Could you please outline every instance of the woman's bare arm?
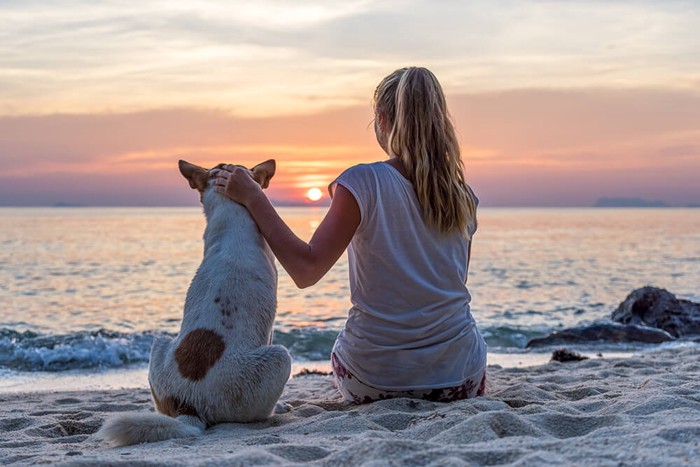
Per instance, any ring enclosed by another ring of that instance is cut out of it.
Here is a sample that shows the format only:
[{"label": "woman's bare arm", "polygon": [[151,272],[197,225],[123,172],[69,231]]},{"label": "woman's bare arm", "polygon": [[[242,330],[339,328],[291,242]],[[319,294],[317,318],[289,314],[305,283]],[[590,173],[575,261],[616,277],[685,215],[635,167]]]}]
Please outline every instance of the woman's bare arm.
[{"label": "woman's bare arm", "polygon": [[328,212],[308,243],[297,237],[281,218],[262,191],[261,187],[251,177],[249,172],[238,167],[224,171],[217,181],[217,190],[230,198],[246,206],[278,260],[299,288],[306,288],[318,282],[336,262],[350,242],[360,222],[360,213],[359,208],[352,194],[345,188],[338,185],[335,190],[331,205]]}]

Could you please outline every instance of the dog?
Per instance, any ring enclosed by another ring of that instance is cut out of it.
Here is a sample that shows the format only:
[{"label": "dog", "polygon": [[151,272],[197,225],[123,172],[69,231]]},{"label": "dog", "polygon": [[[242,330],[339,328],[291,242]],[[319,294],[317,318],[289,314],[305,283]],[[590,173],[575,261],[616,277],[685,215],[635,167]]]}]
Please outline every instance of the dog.
[{"label": "dog", "polygon": [[[276,308],[277,271],[272,253],[246,208],[215,191],[213,172],[181,160],[178,168],[192,188],[199,191],[207,223],[204,235],[204,256],[187,292],[180,332],[176,339],[156,337],[151,350],[148,379],[156,413],[125,413],[108,420],[97,435],[114,446],[118,446],[200,435],[209,427],[217,423],[261,421],[271,416],[290,374],[292,358],[285,347],[271,344]],[[251,169],[252,177],[265,189],[275,171],[275,160],[268,160]]]}]

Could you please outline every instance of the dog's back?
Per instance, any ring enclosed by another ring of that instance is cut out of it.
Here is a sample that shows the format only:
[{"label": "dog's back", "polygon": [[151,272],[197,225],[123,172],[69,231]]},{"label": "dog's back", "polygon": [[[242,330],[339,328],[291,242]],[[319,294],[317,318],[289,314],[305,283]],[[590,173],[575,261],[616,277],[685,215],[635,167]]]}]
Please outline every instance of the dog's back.
[{"label": "dog's back", "polygon": [[204,258],[188,290],[180,334],[176,339],[158,338],[153,343],[149,369],[149,381],[156,410],[162,414],[123,415],[108,422],[100,432],[112,444],[123,445],[200,434],[206,426],[222,422],[246,422],[265,419],[270,416],[290,374],[291,360],[288,351],[282,346],[270,345],[276,309],[277,274],[272,254],[247,210],[220,195],[207,183],[201,191],[207,224],[204,236]]},{"label": "dog's back", "polygon": [[276,312],[277,273],[272,253],[246,208],[224,198],[213,190],[207,190],[202,197],[208,223],[204,235],[204,258],[190,285],[185,302],[181,332],[204,327],[215,330],[223,336],[229,346],[256,348],[268,343]]}]

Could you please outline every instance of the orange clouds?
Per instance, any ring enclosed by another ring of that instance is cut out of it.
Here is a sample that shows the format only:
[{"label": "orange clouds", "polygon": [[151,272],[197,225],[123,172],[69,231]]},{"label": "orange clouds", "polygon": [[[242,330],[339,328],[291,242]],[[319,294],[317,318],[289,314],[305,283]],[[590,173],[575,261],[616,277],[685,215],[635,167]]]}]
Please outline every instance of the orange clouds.
[{"label": "orange clouds", "polygon": [[[132,204],[194,204],[182,196],[171,198],[165,195],[180,182],[176,164],[178,159],[186,159],[204,166],[212,166],[222,161],[250,166],[269,158],[277,158],[279,169],[269,193],[272,198],[284,200],[301,200],[308,189],[314,186],[324,187],[345,168],[357,162],[378,159],[380,155],[369,126],[373,114],[369,108],[327,112],[321,115],[259,119],[236,118],[222,112],[191,109],[179,109],[112,115],[63,115],[32,117],[0,117],[0,134],[7,135],[0,140],[0,179],[5,184],[0,190],[0,204],[53,204],[53,199],[81,203],[112,204],[116,202]],[[32,191],[22,185],[27,179],[40,176],[44,182],[41,189]],[[93,177],[102,180],[97,194],[90,181]],[[120,180],[112,186],[110,180]]]},{"label": "orange clouds", "polygon": [[700,92],[687,92],[645,89],[633,90],[590,89],[562,91],[526,90],[455,97],[449,101],[465,148],[467,175],[487,203],[499,205],[591,205],[600,196],[628,196],[668,200],[670,204],[683,205],[700,200],[700,189],[694,180],[700,171]]},{"label": "orange clouds", "polygon": [[[295,117],[243,118],[212,110],[176,109],[124,114],[23,117],[0,117],[0,204],[51,204],[62,201],[86,204],[173,205],[197,203],[178,174],[176,161],[183,158],[207,167],[223,161],[251,166],[270,157],[278,160],[278,171],[267,194],[279,201],[303,201],[308,188],[324,187],[344,169],[356,163],[380,160],[385,156],[377,146],[371,125],[372,113],[370,105]],[[574,91],[519,91],[452,96],[447,99],[462,141],[467,176],[485,205],[590,205],[601,196],[632,196],[666,200],[673,205],[700,201],[700,191],[694,174],[700,174],[700,94],[680,91],[594,89]]]}]

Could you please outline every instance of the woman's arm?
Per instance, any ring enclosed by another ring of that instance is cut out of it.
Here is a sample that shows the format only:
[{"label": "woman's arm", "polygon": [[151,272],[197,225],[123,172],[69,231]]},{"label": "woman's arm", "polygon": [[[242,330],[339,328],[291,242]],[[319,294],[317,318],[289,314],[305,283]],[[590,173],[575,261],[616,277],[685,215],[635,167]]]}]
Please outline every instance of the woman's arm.
[{"label": "woman's arm", "polygon": [[259,184],[254,181],[246,169],[228,166],[217,174],[217,190],[237,202],[246,206],[278,260],[299,288],[306,288],[318,282],[336,262],[350,242],[360,222],[360,212],[356,201],[351,193],[341,185],[337,186],[328,212],[308,243],[296,236],[280,217],[263,192]]}]

